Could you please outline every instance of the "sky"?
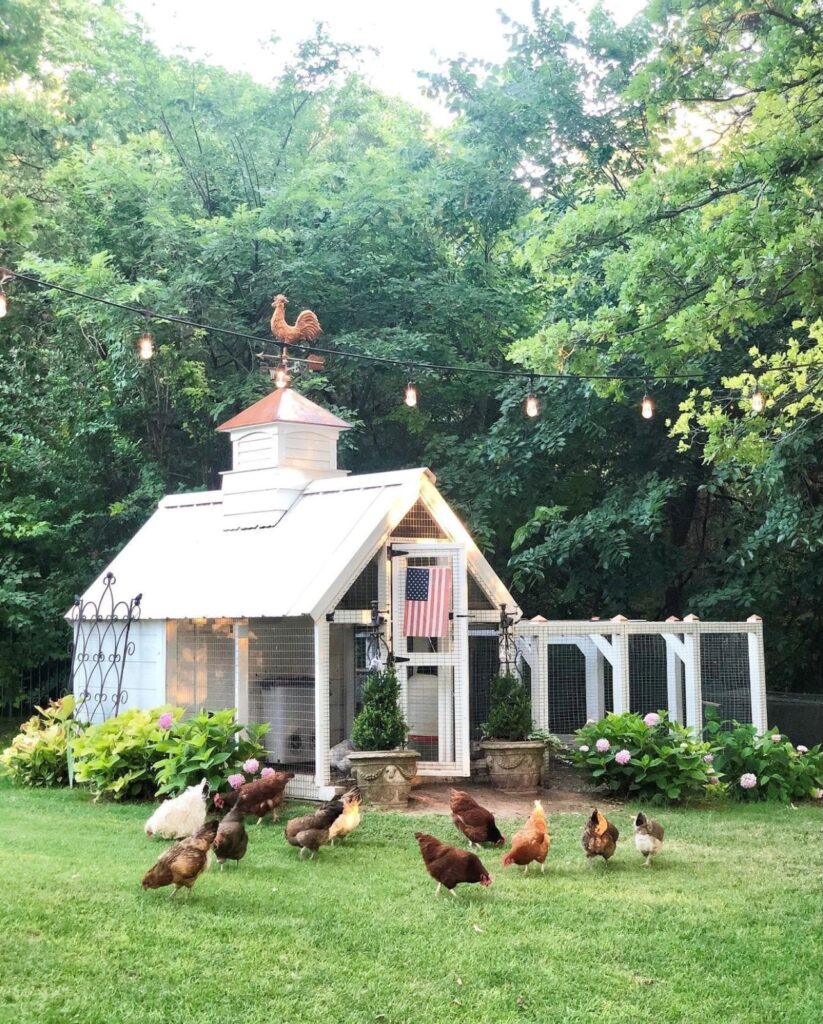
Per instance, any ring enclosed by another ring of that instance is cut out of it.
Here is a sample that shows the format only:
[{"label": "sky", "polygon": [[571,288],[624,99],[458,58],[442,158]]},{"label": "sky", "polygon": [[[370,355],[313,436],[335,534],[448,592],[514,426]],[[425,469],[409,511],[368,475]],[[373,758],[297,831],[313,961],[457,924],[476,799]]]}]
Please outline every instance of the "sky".
[{"label": "sky", "polygon": [[[317,20],[326,22],[334,39],[377,48],[380,53],[364,55],[363,72],[375,87],[391,95],[397,95],[423,108],[437,120],[443,120],[446,114],[421,96],[417,70],[436,70],[439,59],[465,55],[495,62],[505,57],[506,40],[497,12],[501,8],[517,21],[530,21],[531,0],[411,0],[402,4],[392,0],[184,0],[125,0],[125,7],[143,16],[158,47],[168,54],[187,47],[193,55],[236,71],[246,71],[259,81],[267,82],[278,75],[278,61],[286,61],[298,41],[310,35]],[[606,0],[606,6],[622,24],[644,6],[644,0]],[[581,21],[594,0],[577,0],[576,4],[563,4],[570,17]],[[274,53],[260,44],[274,34],[281,40]]]}]

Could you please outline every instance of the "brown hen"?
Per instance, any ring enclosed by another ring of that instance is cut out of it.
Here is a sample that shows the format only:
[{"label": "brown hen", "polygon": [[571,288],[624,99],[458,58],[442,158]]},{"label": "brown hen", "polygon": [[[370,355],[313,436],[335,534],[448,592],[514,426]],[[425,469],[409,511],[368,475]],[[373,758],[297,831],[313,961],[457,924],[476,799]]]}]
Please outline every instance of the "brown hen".
[{"label": "brown hen", "polygon": [[490,886],[493,880],[476,854],[440,842],[436,837],[420,832],[415,832],[415,837],[418,841],[422,857],[427,871],[438,883],[434,895],[439,895],[440,887],[444,886],[456,897],[455,886],[462,883],[478,883],[484,886]]},{"label": "brown hen", "polygon": [[278,811],[283,802],[285,789],[289,781],[295,777],[293,772],[275,772],[270,775],[245,784],[235,791],[215,794],[214,803],[216,808],[223,810],[233,807],[239,801],[245,814],[257,815],[259,825],[267,813],[271,810],[273,820],[277,821]]},{"label": "brown hen", "polygon": [[598,809],[594,808],[592,814],[588,820],[582,836],[581,843],[588,859],[601,855],[606,862],[614,855],[619,835],[619,831]]},{"label": "brown hen", "polygon": [[551,839],[548,832],[544,810],[540,801],[536,800],[532,814],[525,824],[513,837],[511,850],[503,858],[502,865],[507,866],[514,864],[524,867],[525,874],[531,863],[536,862],[541,865],[541,873],[545,871],[545,862],[551,843]]},{"label": "brown hen", "polygon": [[176,844],[162,854],[155,864],[145,875],[142,881],[143,888],[154,889],[170,885],[176,886],[170,896],[175,896],[179,888],[185,888],[190,892],[197,879],[208,867],[208,855],[218,830],[219,821],[213,820],[206,823],[191,836]]},{"label": "brown hen", "polygon": [[498,846],[505,845],[505,838],[496,826],[494,815],[471,797],[468,793],[454,789],[450,789],[450,808],[453,821],[458,830],[464,834],[469,841],[470,846],[474,844],[492,843]]}]

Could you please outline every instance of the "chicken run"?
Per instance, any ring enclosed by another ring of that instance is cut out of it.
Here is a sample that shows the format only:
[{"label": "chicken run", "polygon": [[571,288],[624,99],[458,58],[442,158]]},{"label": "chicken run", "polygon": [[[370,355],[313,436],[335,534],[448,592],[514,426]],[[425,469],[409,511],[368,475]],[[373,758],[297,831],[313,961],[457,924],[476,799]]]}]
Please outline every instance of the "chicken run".
[{"label": "chicken run", "polygon": [[[693,616],[664,622],[630,621],[622,617],[566,622],[527,617],[436,486],[435,476],[425,467],[355,476],[337,467],[338,440],[350,425],[285,385],[217,427],[231,442],[231,465],[217,490],[169,495],[68,613],[75,632],[73,688],[93,722],[134,707],[150,708],[169,703],[192,710],[236,707],[240,722],[267,722],[266,760],[276,771],[289,773],[286,796],[328,801],[345,787],[347,744],[368,671],[394,655],[411,747],[420,752],[419,774],[442,779],[468,778],[479,763],[480,724],[487,719],[491,681],[502,669],[519,674],[530,689],[534,727],[564,736],[609,711],[667,709],[673,720],[700,727],[706,702],[719,706],[722,715],[767,728],[762,623],[756,615],[740,622],[701,622]],[[446,567],[452,575],[445,636],[405,636],[406,574],[422,567]],[[114,587],[124,608],[140,594],[139,613],[118,629],[102,629],[97,601],[105,586]],[[297,326],[317,336],[317,321],[302,314]],[[277,298],[273,326],[282,332],[283,303]]]}]

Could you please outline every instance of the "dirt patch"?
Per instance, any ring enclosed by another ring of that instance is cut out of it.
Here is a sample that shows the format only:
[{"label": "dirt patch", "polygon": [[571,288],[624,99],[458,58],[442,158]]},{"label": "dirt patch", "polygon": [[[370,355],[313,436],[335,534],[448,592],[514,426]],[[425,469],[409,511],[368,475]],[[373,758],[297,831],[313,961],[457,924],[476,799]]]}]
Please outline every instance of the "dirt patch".
[{"label": "dirt patch", "polygon": [[413,789],[406,814],[450,814],[449,803],[449,789],[453,786],[467,792],[497,817],[504,818],[522,818],[530,815],[535,797],[539,798],[547,814],[562,812],[588,814],[594,805],[606,807],[619,806],[616,801],[595,791],[572,766],[554,762],[549,774],[548,785],[535,794],[527,796],[520,796],[503,793],[487,784],[480,784],[464,780],[453,783],[427,783]]}]

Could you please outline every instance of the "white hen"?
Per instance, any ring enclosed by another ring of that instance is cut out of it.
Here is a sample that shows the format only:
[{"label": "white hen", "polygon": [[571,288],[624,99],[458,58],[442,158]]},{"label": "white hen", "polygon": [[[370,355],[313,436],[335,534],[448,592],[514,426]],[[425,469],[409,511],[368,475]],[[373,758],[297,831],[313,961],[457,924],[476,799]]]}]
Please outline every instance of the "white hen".
[{"label": "white hen", "polygon": [[208,781],[204,778],[201,782],[186,789],[180,796],[166,800],[159,806],[145,823],[144,830],[149,837],[157,836],[161,838],[178,839],[190,836],[204,825],[207,812]]}]

